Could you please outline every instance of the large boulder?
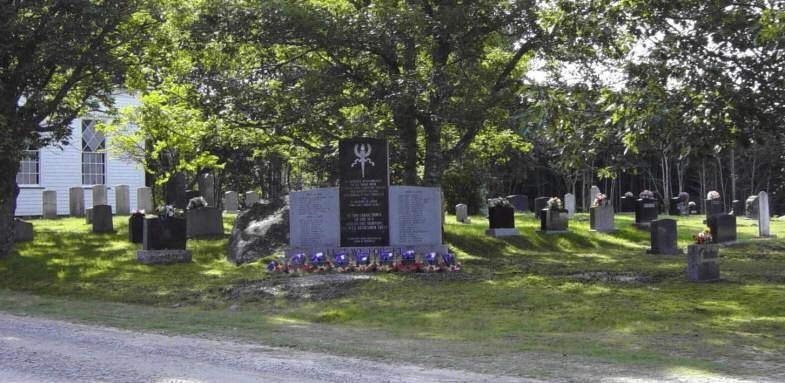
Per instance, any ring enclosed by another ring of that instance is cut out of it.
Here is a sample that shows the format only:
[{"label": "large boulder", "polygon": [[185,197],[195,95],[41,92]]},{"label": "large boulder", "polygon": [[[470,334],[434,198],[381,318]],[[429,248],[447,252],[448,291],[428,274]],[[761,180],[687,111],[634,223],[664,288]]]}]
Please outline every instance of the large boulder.
[{"label": "large boulder", "polygon": [[234,224],[228,246],[227,256],[229,261],[237,265],[251,262],[275,254],[288,244],[289,238],[289,209],[288,198],[283,198],[267,201],[261,201],[251,206],[246,210],[238,214]]}]

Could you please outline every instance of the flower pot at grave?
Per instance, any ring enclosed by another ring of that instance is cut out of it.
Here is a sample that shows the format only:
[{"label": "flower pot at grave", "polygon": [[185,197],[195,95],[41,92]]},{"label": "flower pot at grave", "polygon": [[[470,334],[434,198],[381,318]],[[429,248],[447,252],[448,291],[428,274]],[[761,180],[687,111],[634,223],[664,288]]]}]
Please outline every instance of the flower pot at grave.
[{"label": "flower pot at grave", "polygon": [[495,207],[489,207],[489,219],[490,229],[515,228],[514,219],[514,208],[510,207],[499,206]]},{"label": "flower pot at grave", "polygon": [[647,223],[657,219],[659,211],[658,212],[657,201],[654,199],[636,199],[635,218],[635,223]]},{"label": "flower pot at grave", "polygon": [[687,272],[688,280],[694,282],[700,282],[711,281],[719,279],[719,249],[716,245],[694,244],[688,246],[687,265]]}]

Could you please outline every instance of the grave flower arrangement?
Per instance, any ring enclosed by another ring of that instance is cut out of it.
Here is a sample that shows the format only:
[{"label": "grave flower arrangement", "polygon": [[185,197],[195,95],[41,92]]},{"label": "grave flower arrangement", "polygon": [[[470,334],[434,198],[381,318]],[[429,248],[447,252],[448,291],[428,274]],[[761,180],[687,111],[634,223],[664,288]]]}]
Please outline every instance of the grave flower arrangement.
[{"label": "grave flower arrangement", "polygon": [[440,266],[442,271],[455,272],[460,271],[462,266],[456,259],[455,255],[450,253],[441,255],[441,262]]},{"label": "grave flower arrangement", "polygon": [[720,198],[720,193],[716,191],[709,191],[707,195],[707,200],[719,200]]},{"label": "grave flower arrangement", "polygon": [[689,193],[685,192],[680,192],[678,196],[681,200],[686,202],[687,201],[689,200]]},{"label": "grave flower arrangement", "polygon": [[334,256],[333,268],[338,272],[347,272],[354,271],[355,269],[354,265],[353,265],[349,256],[347,253],[342,252],[338,253]]},{"label": "grave flower arrangement", "polygon": [[625,192],[624,197],[629,198],[633,198],[634,196],[634,194],[632,192],[628,191],[629,192]]},{"label": "grave flower arrangement", "polygon": [[167,205],[159,207],[155,210],[155,214],[157,214],[161,220],[166,220],[172,218],[184,218],[183,212],[181,209],[177,209],[171,205]]},{"label": "grave flower arrangement", "polygon": [[606,206],[607,202],[607,197],[602,193],[598,193],[595,198],[593,202],[592,207]]},{"label": "grave flower arrangement", "polygon": [[145,210],[141,209],[136,209],[132,210],[132,215],[145,215]]},{"label": "grave flower arrangement", "polygon": [[308,271],[313,272],[325,272],[331,270],[333,266],[331,262],[327,258],[324,253],[318,252],[311,256],[310,260],[310,264],[307,265]]},{"label": "grave flower arrangement", "polygon": [[490,208],[507,208],[514,209],[514,206],[510,203],[508,199],[501,197],[497,197],[499,198],[492,198],[488,200],[488,204]]},{"label": "grave flower arrangement", "polygon": [[693,238],[696,244],[700,244],[700,245],[711,242],[712,240],[712,236],[709,228],[705,228],[703,231],[693,235]]},{"label": "grave flower arrangement", "polygon": [[562,204],[561,200],[557,197],[551,197],[547,202],[547,206],[549,209],[556,210],[561,209],[562,205]]},{"label": "grave flower arrangement", "polygon": [[362,251],[364,252],[358,252],[355,256],[356,271],[367,272],[377,271],[377,265],[371,262],[371,257],[370,253]]},{"label": "grave flower arrangement", "polygon": [[654,199],[654,194],[652,191],[648,190],[644,190],[639,194],[639,198],[642,199]]},{"label": "grave flower arrangement", "polygon": [[379,257],[379,261],[376,269],[380,271],[389,272],[393,271],[397,271],[397,265],[395,264],[394,255],[392,251],[385,251],[380,253]]},{"label": "grave flower arrangement", "polygon": [[406,272],[415,272],[419,271],[424,268],[424,265],[418,261],[417,261],[415,252],[411,250],[404,252],[401,256],[401,260],[397,266],[397,271]]}]

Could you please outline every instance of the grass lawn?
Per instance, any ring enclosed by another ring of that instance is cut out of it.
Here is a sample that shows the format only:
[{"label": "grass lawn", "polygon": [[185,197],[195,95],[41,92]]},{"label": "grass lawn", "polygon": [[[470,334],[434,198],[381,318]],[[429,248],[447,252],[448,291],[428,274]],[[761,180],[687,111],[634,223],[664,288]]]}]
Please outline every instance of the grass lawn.
[{"label": "grass lawn", "polygon": [[[0,261],[0,309],[14,313],[28,313],[139,329],[227,335],[284,345],[353,355],[453,365],[439,356],[469,361],[468,368],[539,377],[558,376],[565,371],[553,371],[548,363],[516,365],[516,355],[540,355],[587,360],[609,366],[636,366],[654,371],[686,371],[737,376],[785,376],[783,369],[785,343],[785,222],[774,220],[771,229],[780,239],[757,239],[755,222],[738,218],[739,244],[721,249],[721,282],[705,284],[686,283],[686,257],[647,255],[649,234],[630,227],[632,216],[617,215],[618,234],[590,233],[586,214],[570,222],[570,234],[546,235],[535,232],[538,224],[530,214],[515,216],[522,236],[497,240],[483,235],[488,221],[475,216],[471,225],[458,224],[448,216],[446,241],[464,264],[463,272],[455,274],[374,274],[368,281],[333,288],[340,290],[316,299],[290,300],[263,295],[227,299],[227,288],[259,280],[291,277],[267,274],[262,262],[236,267],[224,260],[227,240],[189,241],[194,263],[170,266],[146,266],[135,263],[135,245],[127,242],[127,217],[115,217],[116,234],[92,235],[82,219],[33,220],[37,241],[18,245],[17,254]],[[680,247],[691,243],[691,235],[703,229],[703,216],[678,219]],[[229,233],[232,216],[225,223]]]}]

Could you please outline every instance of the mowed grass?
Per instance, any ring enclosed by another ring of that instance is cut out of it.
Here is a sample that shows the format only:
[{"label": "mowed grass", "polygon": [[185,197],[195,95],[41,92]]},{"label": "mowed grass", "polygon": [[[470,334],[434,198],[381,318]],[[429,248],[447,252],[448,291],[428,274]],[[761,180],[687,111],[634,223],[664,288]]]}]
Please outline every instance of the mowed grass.
[{"label": "mowed grass", "polygon": [[[317,301],[272,299],[225,301],[220,289],[242,281],[291,277],[267,274],[262,262],[236,267],[224,260],[227,239],[188,241],[195,257],[192,264],[168,266],[146,266],[135,263],[136,246],[127,242],[127,217],[114,218],[118,234],[92,235],[82,219],[34,220],[36,242],[18,245],[18,254],[0,261],[0,288],[36,294],[46,301],[37,308],[8,292],[0,294],[0,303],[10,311],[39,313],[98,322],[128,327],[161,328],[172,331],[218,333],[271,340],[258,332],[273,334],[277,344],[302,345],[304,340],[292,335],[291,327],[311,324],[321,329],[363,329],[380,338],[428,340],[483,345],[486,355],[518,351],[576,355],[613,363],[730,373],[767,373],[744,368],[754,361],[782,364],[785,339],[785,222],[774,220],[771,226],[778,239],[757,239],[756,222],[738,218],[739,244],[721,248],[722,281],[703,285],[685,281],[686,256],[647,255],[649,233],[631,228],[632,216],[616,215],[617,234],[590,233],[586,214],[571,221],[569,234],[549,235],[536,232],[538,224],[529,213],[515,217],[522,236],[498,239],[484,235],[488,220],[475,216],[471,225],[460,224],[448,216],[446,241],[464,265],[464,271],[454,274],[375,274],[372,279],[330,299]],[[678,218],[680,247],[691,243],[691,235],[703,229],[703,216]],[[330,342],[327,334],[324,342],[307,341],[309,347],[351,354],[369,353],[346,342]],[[118,303],[144,304],[141,310],[116,308]],[[96,302],[107,302],[106,308],[88,308]],[[46,297],[67,297],[63,305]],[[232,216],[225,223],[229,233]],[[186,308],[167,308],[185,303]]]}]

